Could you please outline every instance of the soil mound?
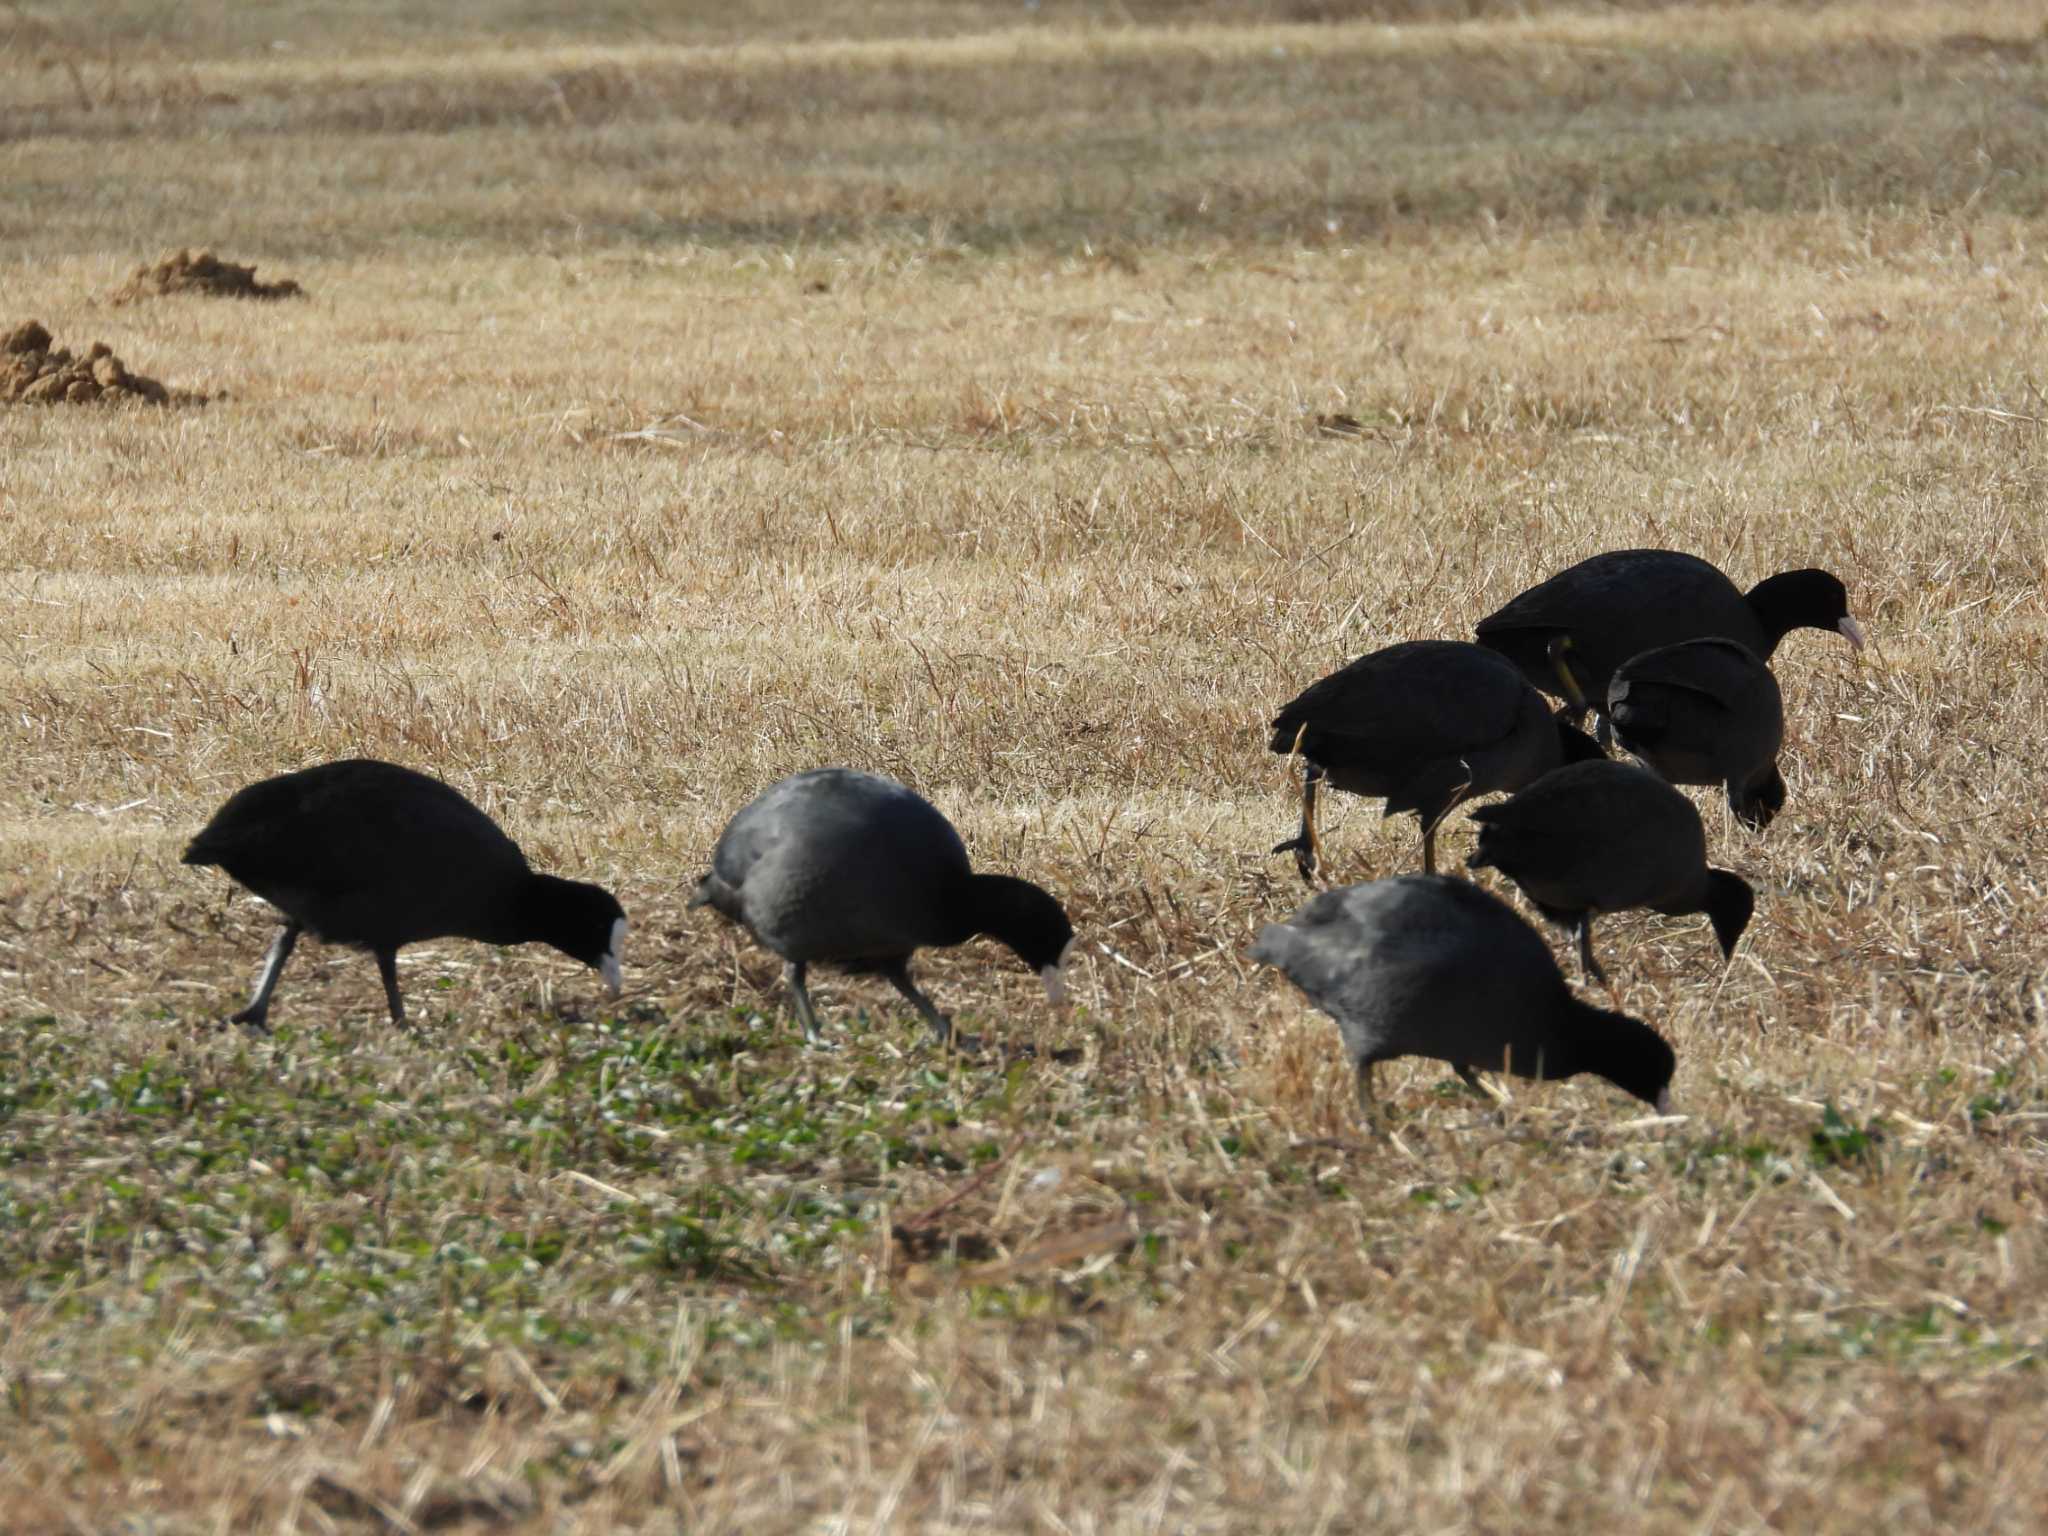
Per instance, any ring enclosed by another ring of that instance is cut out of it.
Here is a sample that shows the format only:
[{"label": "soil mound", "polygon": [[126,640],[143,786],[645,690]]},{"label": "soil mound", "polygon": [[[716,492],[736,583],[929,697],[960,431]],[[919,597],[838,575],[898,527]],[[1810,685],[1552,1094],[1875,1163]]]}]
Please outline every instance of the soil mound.
[{"label": "soil mound", "polygon": [[185,293],[267,300],[304,296],[302,287],[294,281],[258,282],[254,267],[223,261],[213,251],[189,249],[168,254],[153,265],[138,266],[128,280],[109,297],[116,306],[159,295]]},{"label": "soil mound", "polygon": [[156,380],[131,373],[104,343],[94,343],[82,358],[54,345],[48,330],[32,319],[0,334],[0,403],[87,404],[173,404],[204,403],[207,396],[169,390]]}]

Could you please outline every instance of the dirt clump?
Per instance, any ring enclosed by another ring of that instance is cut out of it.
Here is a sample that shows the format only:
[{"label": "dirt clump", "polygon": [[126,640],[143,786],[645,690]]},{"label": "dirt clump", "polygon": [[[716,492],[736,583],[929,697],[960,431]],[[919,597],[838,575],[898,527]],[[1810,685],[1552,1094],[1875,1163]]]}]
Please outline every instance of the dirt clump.
[{"label": "dirt clump", "polygon": [[47,329],[32,319],[0,334],[0,403],[83,404],[174,404],[205,403],[206,395],[169,390],[159,381],[131,373],[105,343],[94,343],[82,357],[55,345]]},{"label": "dirt clump", "polygon": [[254,265],[245,266],[220,259],[212,250],[188,249],[169,253],[154,264],[137,267],[128,280],[110,296],[110,303],[120,305],[159,295],[185,293],[266,300],[304,296],[304,290],[294,281],[258,282]]}]

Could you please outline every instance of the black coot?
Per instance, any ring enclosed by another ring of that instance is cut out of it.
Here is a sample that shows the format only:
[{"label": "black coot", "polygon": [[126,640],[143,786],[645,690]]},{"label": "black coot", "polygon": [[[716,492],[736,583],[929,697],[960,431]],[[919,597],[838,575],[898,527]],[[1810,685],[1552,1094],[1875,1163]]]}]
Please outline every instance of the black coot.
[{"label": "black coot", "polygon": [[1060,904],[1040,887],[1018,878],[973,873],[964,844],[948,820],[930,803],[893,779],[841,767],[799,773],[772,786],[734,816],[718,840],[712,867],[691,899],[748,928],[763,945],[783,958],[795,1006],[807,1040],[819,1040],[818,1024],[804,981],[812,963],[885,976],[917,1009],[943,1044],[952,1038],[951,1022],[911,981],[907,963],[919,947],[957,945],[979,934],[998,939],[1040,974],[1054,1003],[1063,1000],[1060,965],[1074,932]]},{"label": "black coot", "polygon": [[367,948],[377,961],[393,1022],[406,1022],[395,969],[395,952],[406,944],[456,936],[502,945],[541,941],[598,970],[615,996],[620,986],[620,951],[627,925],[619,902],[601,887],[534,873],[519,848],[490,818],[449,785],[415,771],[374,759],[335,761],[250,784],[230,797],[183,853],[184,864],[217,867],[283,912],[285,919],[250,1003],[232,1021],[263,1029],[278,978],[302,931],[331,943]]},{"label": "black coot", "polygon": [[1592,949],[1592,921],[1598,914],[1644,908],[1670,915],[1707,912],[1725,956],[1731,955],[1754,910],[1754,891],[1739,875],[1707,866],[1704,830],[1691,799],[1634,764],[1589,762],[1560,767],[1503,801],[1473,809],[1470,817],[1481,826],[1470,868],[1495,867],[1515,883],[1550,921],[1576,931],[1582,962],[1591,978],[1606,981]]},{"label": "black coot", "polygon": [[1305,762],[1300,833],[1272,851],[1293,851],[1304,880],[1312,880],[1320,856],[1313,814],[1319,781],[1361,796],[1386,796],[1385,815],[1413,811],[1422,823],[1424,871],[1434,871],[1434,830],[1451,808],[1474,795],[1518,788],[1562,763],[1602,757],[1599,747],[1585,734],[1553,718],[1540,696],[1500,656],[1467,641],[1402,642],[1363,656],[1309,687],[1281,710],[1273,722],[1270,746],[1275,753],[1300,753]]},{"label": "black coot", "polygon": [[1478,642],[1510,659],[1536,688],[1567,699],[1575,711],[1604,711],[1611,675],[1628,658],[1662,645],[1711,636],[1731,637],[1768,663],[1784,636],[1796,627],[1839,631],[1860,651],[1865,638],[1848,609],[1845,587],[1836,576],[1819,569],[1790,570],[1768,578],[1744,593],[1711,563],[1689,554],[1666,550],[1624,550],[1593,556],[1525,591],[1476,626]]},{"label": "black coot", "polygon": [[1253,959],[1278,967],[1319,1008],[1336,1019],[1348,1055],[1356,1065],[1360,1106],[1369,1119],[1375,1111],[1371,1079],[1376,1063],[1402,1056],[1424,1056],[1448,1062],[1476,1088],[1475,1070],[1502,1070],[1547,1081],[1591,1071],[1666,1113],[1676,1057],[1667,1042],[1641,1021],[1575,999],[1542,937],[1500,900],[1469,882],[1444,876],[1408,875],[1322,892],[1284,922],[1265,926],[1250,953]]},{"label": "black coot", "polygon": [[1621,745],[1673,784],[1725,785],[1729,804],[1744,824],[1758,831],[1767,826],[1786,801],[1786,787],[1776,764],[1783,737],[1782,697],[1772,672],[1754,654],[1735,641],[1715,637],[1663,647],[1630,658],[1613,674],[1607,697],[1608,715]]}]

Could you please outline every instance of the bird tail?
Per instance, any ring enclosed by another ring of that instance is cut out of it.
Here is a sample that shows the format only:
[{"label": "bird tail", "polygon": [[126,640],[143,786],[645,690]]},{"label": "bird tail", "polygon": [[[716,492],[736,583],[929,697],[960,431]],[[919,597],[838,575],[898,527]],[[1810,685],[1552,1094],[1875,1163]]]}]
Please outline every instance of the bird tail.
[{"label": "bird tail", "polygon": [[736,891],[713,871],[703,877],[686,904],[686,910],[708,906],[722,915],[740,921],[742,906]]},{"label": "bird tail", "polygon": [[180,863],[190,866],[215,866],[221,863],[226,850],[209,836],[210,828],[194,838],[181,855]]}]

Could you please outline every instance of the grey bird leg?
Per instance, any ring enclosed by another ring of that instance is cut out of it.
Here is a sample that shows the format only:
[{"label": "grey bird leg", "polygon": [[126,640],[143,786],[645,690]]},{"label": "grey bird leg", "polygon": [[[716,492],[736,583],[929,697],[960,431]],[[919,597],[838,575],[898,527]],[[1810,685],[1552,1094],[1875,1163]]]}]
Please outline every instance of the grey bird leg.
[{"label": "grey bird leg", "polygon": [[1359,1110],[1370,1131],[1378,1133],[1381,1129],[1378,1103],[1374,1091],[1373,1078],[1377,1062],[1369,1057],[1358,1059],[1356,1066],[1356,1091]]},{"label": "grey bird leg", "polygon": [[882,973],[914,1006],[932,1029],[939,1044],[943,1047],[957,1045],[962,1049],[971,1051],[977,1049],[979,1042],[969,1037],[961,1037],[956,1041],[950,1019],[939,1011],[929,998],[914,985],[905,964],[899,962]]},{"label": "grey bird leg", "polygon": [[400,1028],[409,1027],[399,987],[395,964],[395,949],[381,949],[374,952],[383,985],[392,1022]]},{"label": "grey bird leg", "polygon": [[255,991],[248,1006],[230,1017],[230,1022],[267,1032],[267,1014],[271,999],[285,964],[292,953],[301,930],[297,923],[287,923],[279,932],[268,954]]},{"label": "grey bird leg", "polygon": [[1608,979],[1594,956],[1591,939],[1592,925],[1592,915],[1589,911],[1581,917],[1577,925],[1579,955],[1586,974],[1593,980],[1611,989]]},{"label": "grey bird leg", "polygon": [[818,1021],[805,985],[807,967],[803,962],[791,961],[785,965],[785,980],[790,989],[794,1006],[807,1043],[813,1046],[823,1046]]}]

